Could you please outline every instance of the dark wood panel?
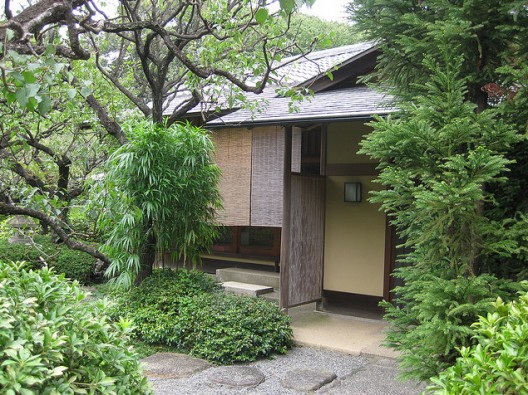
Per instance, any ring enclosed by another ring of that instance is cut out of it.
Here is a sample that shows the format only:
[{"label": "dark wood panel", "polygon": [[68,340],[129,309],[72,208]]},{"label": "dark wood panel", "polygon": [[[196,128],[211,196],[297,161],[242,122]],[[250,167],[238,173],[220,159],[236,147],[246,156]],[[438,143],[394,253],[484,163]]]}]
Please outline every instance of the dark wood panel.
[{"label": "dark wood panel", "polygon": [[392,279],[392,273],[394,269],[395,261],[395,232],[394,227],[390,225],[389,219],[387,216],[386,221],[385,242],[384,265],[384,277],[383,296],[386,301],[392,301],[392,296],[391,292],[394,286]]},{"label": "dark wood panel", "polygon": [[288,279],[288,289],[282,288],[282,294],[288,293],[285,307],[290,307],[322,299],[322,290],[324,247],[324,211],[325,189],[325,178],[320,176],[291,175],[291,196],[289,240]]},{"label": "dark wood panel", "polygon": [[340,163],[338,164],[326,164],[326,175],[333,176],[376,176],[379,174],[379,170],[376,170],[377,164],[373,163],[369,163],[347,164]]},{"label": "dark wood panel", "polygon": [[288,298],[289,280],[289,273],[288,269],[290,262],[290,227],[291,195],[291,180],[292,150],[292,127],[286,127],[284,135],[284,162],[283,184],[284,188],[283,195],[283,211],[282,226],[281,249],[281,259],[280,266],[281,270],[280,283],[281,292],[280,293],[280,307],[283,309],[287,309],[289,304]]}]

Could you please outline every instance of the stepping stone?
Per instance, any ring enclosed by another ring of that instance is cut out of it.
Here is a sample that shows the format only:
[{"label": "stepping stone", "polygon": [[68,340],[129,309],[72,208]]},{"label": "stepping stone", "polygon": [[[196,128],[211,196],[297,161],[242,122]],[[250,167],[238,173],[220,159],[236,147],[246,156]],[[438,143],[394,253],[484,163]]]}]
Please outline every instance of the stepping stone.
[{"label": "stepping stone", "polygon": [[244,387],[257,386],[265,380],[265,375],[257,368],[245,366],[226,366],[224,367],[220,367],[210,371],[208,374],[208,379],[212,382],[218,384],[226,385],[234,387]]},{"label": "stepping stone", "polygon": [[282,385],[286,388],[298,391],[316,391],[324,385],[329,383],[336,379],[336,374],[330,371],[310,369],[294,369],[289,371],[288,371],[281,381]]},{"label": "stepping stone", "polygon": [[273,292],[273,288],[268,286],[258,285],[232,281],[229,281],[222,283],[223,288],[225,292],[254,296],[258,296],[262,294]]},{"label": "stepping stone", "polygon": [[144,374],[150,378],[174,379],[187,378],[198,372],[202,371],[211,367],[210,363],[204,360],[200,359],[184,354],[163,352],[165,353],[157,353],[143,359],[141,361],[144,365]]}]

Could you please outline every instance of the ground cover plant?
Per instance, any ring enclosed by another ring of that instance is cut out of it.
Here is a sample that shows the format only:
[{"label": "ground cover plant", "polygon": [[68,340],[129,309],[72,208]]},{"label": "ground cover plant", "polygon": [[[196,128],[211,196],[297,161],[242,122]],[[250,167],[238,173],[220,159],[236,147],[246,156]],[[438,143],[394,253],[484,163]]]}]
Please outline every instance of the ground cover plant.
[{"label": "ground cover plant", "polygon": [[0,387],[5,394],[67,394],[80,393],[103,394],[149,394],[150,390],[147,380],[140,371],[137,354],[128,346],[130,323],[124,320],[113,322],[105,315],[110,303],[105,299],[92,303],[83,302],[84,295],[77,284],[66,280],[63,275],[56,275],[51,269],[29,270],[21,263],[8,263],[0,260]]},{"label": "ground cover plant", "polygon": [[251,361],[277,353],[284,353],[292,346],[292,334],[289,317],[281,313],[277,306],[261,299],[224,294],[212,277],[205,273],[191,270],[181,269],[179,270],[157,270],[138,286],[128,291],[115,294],[118,302],[111,313],[115,320],[122,316],[133,321],[135,327],[133,335],[137,340],[153,345],[171,346],[181,351],[222,364],[229,364],[234,362]]},{"label": "ground cover plant", "polygon": [[432,378],[433,385],[428,387],[429,393],[451,395],[494,394],[513,394],[524,395],[528,394],[528,293],[522,293],[518,300],[506,303],[499,297],[493,304],[493,311],[482,317],[473,325],[476,331],[475,339],[479,343],[472,347],[463,347],[460,351],[461,355],[453,366],[444,371],[437,377]]}]

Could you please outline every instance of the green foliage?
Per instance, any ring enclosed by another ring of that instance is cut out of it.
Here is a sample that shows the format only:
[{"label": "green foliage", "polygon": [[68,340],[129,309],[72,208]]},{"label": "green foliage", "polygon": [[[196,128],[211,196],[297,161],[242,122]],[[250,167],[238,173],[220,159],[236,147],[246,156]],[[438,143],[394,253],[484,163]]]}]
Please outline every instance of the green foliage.
[{"label": "green foliage", "polygon": [[290,327],[290,318],[286,315],[282,314],[276,306],[262,299],[221,293],[199,295],[193,298],[187,298],[180,307],[180,314],[175,327],[175,334],[178,341],[177,345],[181,348],[189,351],[192,355],[221,364],[252,361],[269,356],[273,353],[285,354],[292,345],[292,331]]},{"label": "green foliage", "polygon": [[524,293],[518,300],[506,303],[499,297],[493,304],[493,311],[482,317],[473,326],[475,333],[474,339],[478,344],[460,349],[460,355],[455,364],[443,372],[437,377],[432,378],[433,384],[428,387],[428,393],[451,395],[494,394],[509,394],[524,395],[528,394],[528,293]]},{"label": "green foliage", "polygon": [[122,316],[133,321],[135,326],[134,335],[137,339],[148,344],[170,346],[217,363],[232,363],[238,361],[250,361],[276,353],[284,353],[291,345],[292,332],[289,326],[289,318],[281,313],[276,306],[260,299],[247,298],[221,293],[215,280],[201,271],[177,270],[158,270],[136,287],[127,292],[119,292],[119,302],[110,314],[115,318]]},{"label": "green foliage", "polygon": [[0,386],[5,394],[65,394],[82,393],[105,394],[140,394],[151,393],[147,380],[141,373],[136,354],[127,345],[130,324],[126,321],[111,323],[105,313],[110,304],[105,299],[91,305],[83,301],[85,296],[76,284],[65,281],[64,276],[58,276],[46,268],[39,271],[26,270],[22,264],[0,262]]},{"label": "green foliage", "polygon": [[444,273],[436,274],[418,263],[417,265],[398,269],[395,275],[407,281],[405,287],[396,287],[395,292],[401,295],[393,304],[384,301],[382,305],[386,310],[385,318],[393,324],[387,336],[386,344],[402,352],[401,366],[404,370],[404,377],[425,380],[451,365],[459,355],[458,348],[475,344],[470,338],[475,334],[471,325],[482,315],[490,310],[492,301],[499,295],[509,299],[518,289],[517,284],[507,280],[502,280],[490,275],[484,275],[473,277],[458,277],[447,279]]},{"label": "green foliage", "polygon": [[11,50],[2,54],[2,83],[0,86],[0,94],[5,100],[8,105],[17,103],[20,109],[30,111],[36,111],[41,115],[45,115],[52,109],[52,98],[55,93],[57,75],[64,73],[73,79],[73,75],[67,71],[67,65],[61,62],[57,62],[55,56],[55,49],[53,45],[49,45],[46,51],[39,59],[32,56],[23,55]]},{"label": "green foliage", "polygon": [[132,320],[135,324],[134,335],[142,341],[153,344],[160,343],[168,345],[176,345],[178,340],[174,336],[174,326],[179,314],[182,298],[191,297],[206,292],[211,292],[219,287],[213,278],[202,272],[186,270],[155,270],[152,275],[145,279],[140,285],[121,295],[119,299],[119,303],[110,314],[116,318],[122,315]]},{"label": "green foliage", "polygon": [[7,239],[0,238],[0,261],[23,261],[27,262],[27,267],[34,269],[41,268],[46,263],[58,273],[63,273],[67,277],[73,280],[76,280],[83,284],[86,284],[94,281],[95,258],[83,252],[72,250],[61,244],[55,244],[46,236],[35,236],[33,239],[33,244],[26,245],[22,244],[10,244]]},{"label": "green foliage", "polygon": [[482,109],[467,100],[469,79],[461,74],[464,59],[457,55],[460,49],[451,42],[449,34],[442,34],[439,26],[436,34],[429,39],[429,44],[437,50],[436,56],[424,55],[420,78],[427,82],[412,85],[412,102],[398,101],[401,111],[393,116],[373,122],[374,131],[363,142],[361,152],[379,160],[381,172],[377,180],[387,188],[372,194],[372,201],[380,203],[392,220],[409,251],[405,259],[409,266],[397,272],[404,285],[396,290],[397,297],[394,305],[384,303],[391,326],[387,343],[400,351],[405,376],[422,380],[438,373],[456,360],[459,347],[471,344],[472,331],[469,326],[481,315],[487,312],[490,301],[500,295],[509,299],[516,289],[514,285],[493,275],[484,273],[490,258],[505,259],[519,254],[521,238],[508,230],[515,228],[503,220],[486,215],[485,204],[493,205],[496,201],[488,186],[502,186],[506,180],[508,168],[512,163],[505,155],[521,139],[514,127],[503,121],[496,108]]},{"label": "green foliage", "polygon": [[128,124],[129,142],[117,150],[111,157],[105,177],[105,191],[108,195],[111,209],[105,219],[109,232],[104,251],[113,259],[107,273],[111,277],[117,276],[117,284],[130,288],[141,268],[153,263],[154,251],[174,251],[175,259],[196,263],[199,258],[199,253],[209,246],[216,236],[214,212],[221,205],[217,187],[219,168],[211,162],[212,143],[205,130],[188,124],[175,124],[168,128],[156,125],[149,121],[139,121]]}]

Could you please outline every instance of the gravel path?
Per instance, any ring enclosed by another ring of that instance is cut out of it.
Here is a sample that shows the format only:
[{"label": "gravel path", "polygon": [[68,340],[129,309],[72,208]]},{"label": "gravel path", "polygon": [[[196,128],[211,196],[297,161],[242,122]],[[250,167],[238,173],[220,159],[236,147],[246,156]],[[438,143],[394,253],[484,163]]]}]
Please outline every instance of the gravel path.
[{"label": "gravel path", "polygon": [[[394,360],[376,357],[353,356],[337,352],[307,347],[296,347],[286,355],[278,356],[271,360],[263,360],[245,365],[256,368],[265,375],[265,380],[256,386],[250,387],[236,387],[214,383],[211,379],[215,371],[222,367],[212,367],[197,373],[188,378],[182,379],[167,379],[151,378],[155,394],[160,395],[192,394],[203,395],[241,394],[270,395],[296,395],[308,393],[323,394],[356,395],[409,395],[420,394],[425,386],[410,382],[401,382],[396,379],[397,368]],[[298,369],[307,369],[324,372],[334,372],[337,378],[316,391],[299,391],[284,387],[283,381],[286,377],[290,381],[301,380]]]}]

